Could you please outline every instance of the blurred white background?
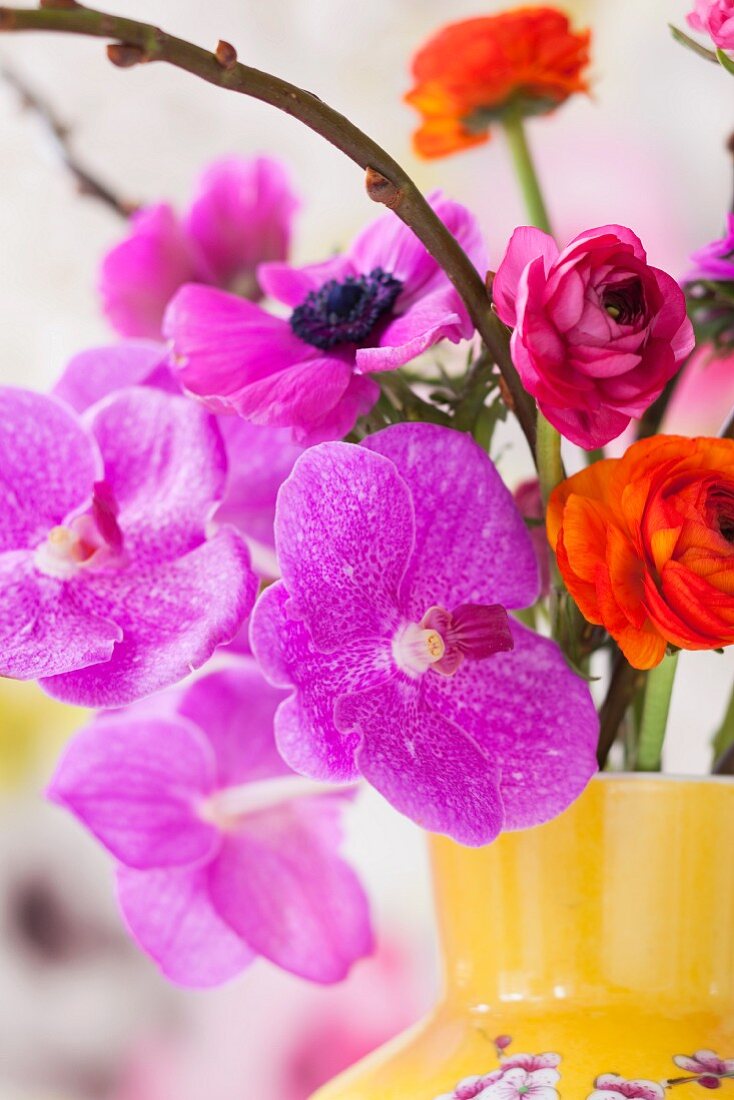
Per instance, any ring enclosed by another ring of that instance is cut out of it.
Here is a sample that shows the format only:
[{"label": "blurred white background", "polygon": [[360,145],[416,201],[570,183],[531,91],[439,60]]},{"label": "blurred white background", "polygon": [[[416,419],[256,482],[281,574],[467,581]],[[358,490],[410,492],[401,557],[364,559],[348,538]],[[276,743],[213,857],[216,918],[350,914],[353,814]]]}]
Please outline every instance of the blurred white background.
[{"label": "blurred white background", "polygon": [[[53,993],[38,977],[32,962],[18,964],[18,946],[0,924],[0,1096],[31,1100],[42,1086],[54,1097],[111,1096],[106,1071],[148,1023],[186,1017],[191,1037],[175,1100],[276,1097],[262,1051],[288,1042],[301,1016],[331,996],[270,972],[264,963],[227,990],[209,994],[172,996],[146,962],[128,953],[111,910],[108,868],[77,829],[60,838],[58,812],[41,805],[40,789],[51,762],[42,756],[26,785],[21,818],[15,801],[0,824],[0,892],[20,867],[48,864],[89,903],[89,920],[108,928],[103,966],[94,979],[73,958],[58,971]],[[652,261],[680,276],[691,250],[719,235],[734,181],[724,143],[734,124],[734,86],[720,71],[674,44],[666,27],[669,20],[682,26],[687,0],[579,0],[560,5],[593,28],[593,96],[577,97],[552,118],[530,122],[529,129],[559,238],[607,221],[628,224],[642,237]],[[305,199],[295,244],[298,261],[322,259],[376,213],[363,191],[361,172],[315,135],[266,106],[220,91],[170,68],[153,65],[122,71],[110,66],[100,41],[21,35],[0,39],[0,59],[49,100],[72,128],[75,149],[96,174],[132,200],[185,202],[200,166],[221,154],[266,152],[284,160]],[[118,0],[117,13],[161,23],[168,31],[213,47],[219,37],[235,43],[242,60],[286,76],[341,109],[403,162],[426,190],[438,187],[470,206],[484,223],[495,268],[511,230],[524,220],[500,139],[465,155],[426,165],[415,161],[409,145],[415,114],[400,100],[409,83],[408,60],[415,47],[441,23],[507,6],[468,0],[179,0]],[[108,209],[76,194],[35,118],[19,109],[18,97],[0,83],[0,381],[48,389],[72,352],[112,337],[98,311],[94,277],[101,256],[124,229]],[[373,795],[365,795],[354,815],[351,846],[374,897],[379,932],[403,943],[417,1010],[429,997],[433,968],[428,877],[422,837]],[[675,772],[703,771],[708,764],[708,740],[721,715],[734,669],[734,652],[724,656],[684,654],[675,692],[667,764]],[[529,471],[522,443],[511,434],[502,439],[502,469],[511,484]],[[174,1100],[168,1093],[143,1085],[126,1100]],[[50,711],[41,722],[44,737],[57,719]],[[32,1005],[27,1005],[28,983],[38,979]]]}]

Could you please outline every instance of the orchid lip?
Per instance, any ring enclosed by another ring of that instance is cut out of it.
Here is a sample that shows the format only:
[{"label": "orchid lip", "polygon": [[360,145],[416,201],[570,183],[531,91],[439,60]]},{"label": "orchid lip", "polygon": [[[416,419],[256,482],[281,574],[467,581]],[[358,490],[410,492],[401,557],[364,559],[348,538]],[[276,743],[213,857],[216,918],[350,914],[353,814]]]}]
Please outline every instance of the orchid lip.
[{"label": "orchid lip", "polygon": [[34,556],[35,567],[45,575],[64,580],[72,578],[80,569],[93,569],[122,564],[124,559],[122,534],[117,521],[118,508],[109,486],[104,482],[96,482],[93,490],[91,507],[71,516],[64,524],[54,526],[49,532],[46,540],[37,547]]},{"label": "orchid lip", "polygon": [[393,658],[400,669],[415,679],[431,668],[442,675],[453,676],[465,659],[479,660],[498,652],[510,650],[515,647],[506,610],[500,605],[461,604],[452,613],[437,605],[431,606],[419,623],[405,623],[393,638]]}]

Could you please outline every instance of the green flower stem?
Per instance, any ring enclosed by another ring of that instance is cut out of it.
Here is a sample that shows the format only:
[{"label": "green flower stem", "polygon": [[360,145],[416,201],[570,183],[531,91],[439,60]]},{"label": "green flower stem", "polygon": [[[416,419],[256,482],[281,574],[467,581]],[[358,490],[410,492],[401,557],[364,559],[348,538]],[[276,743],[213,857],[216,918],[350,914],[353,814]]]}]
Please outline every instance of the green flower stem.
[{"label": "green flower stem", "polygon": [[725,715],[714,737],[713,744],[715,763],[714,770],[717,771],[719,763],[722,759],[734,745],[734,689],[733,687]]},{"label": "green flower stem", "polygon": [[528,215],[532,224],[546,233],[552,233],[550,221],[526,136],[523,117],[517,110],[507,112],[503,120],[505,133],[513,161],[516,175],[521,188]]},{"label": "green flower stem", "polygon": [[[523,116],[519,110],[506,112],[503,122],[504,129],[514,166],[516,176],[522,192],[529,220],[537,228],[547,233],[552,233],[549,217],[526,135]],[[543,500],[547,503],[550,493],[565,477],[561,454],[561,436],[538,411],[536,433],[536,461]]]},{"label": "green flower stem", "polygon": [[662,749],[665,736],[678,657],[678,652],[663,658],[662,662],[648,673],[638,741],[636,771],[661,771]]},{"label": "green flower stem", "polygon": [[734,75],[734,59],[728,55],[723,49],[716,49],[716,57],[720,65],[730,74]]}]

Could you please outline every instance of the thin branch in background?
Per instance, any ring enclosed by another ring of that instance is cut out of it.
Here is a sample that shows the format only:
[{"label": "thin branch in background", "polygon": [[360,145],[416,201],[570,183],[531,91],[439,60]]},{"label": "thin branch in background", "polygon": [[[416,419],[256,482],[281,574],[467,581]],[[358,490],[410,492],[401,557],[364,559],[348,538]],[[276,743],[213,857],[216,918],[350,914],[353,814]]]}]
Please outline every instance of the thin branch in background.
[{"label": "thin branch in background", "polygon": [[27,31],[54,31],[116,40],[107,50],[110,61],[122,68],[160,60],[191,73],[216,86],[263,101],[291,115],[333,144],[367,173],[368,192],[374,200],[385,204],[410,227],[458,290],[477,329],[504,378],[519,423],[535,456],[536,404],[527,393],[511,360],[508,331],[491,309],[483,279],[460,246],[403,168],[375,141],[315,95],[280,78],[235,61],[236,51],[226,43],[213,52],[168,34],[156,26],[83,7],[74,0],[43,0],[41,9],[0,8],[0,32]]},{"label": "thin branch in background", "polygon": [[84,167],[76,156],[72,147],[70,129],[59,117],[50,103],[27,84],[15,71],[10,69],[4,63],[0,65],[0,78],[17,93],[24,108],[32,112],[42,123],[56,153],[66,171],[71,175],[80,194],[89,196],[101,202],[119,216],[127,219],[136,208],[136,204],[123,199]]}]

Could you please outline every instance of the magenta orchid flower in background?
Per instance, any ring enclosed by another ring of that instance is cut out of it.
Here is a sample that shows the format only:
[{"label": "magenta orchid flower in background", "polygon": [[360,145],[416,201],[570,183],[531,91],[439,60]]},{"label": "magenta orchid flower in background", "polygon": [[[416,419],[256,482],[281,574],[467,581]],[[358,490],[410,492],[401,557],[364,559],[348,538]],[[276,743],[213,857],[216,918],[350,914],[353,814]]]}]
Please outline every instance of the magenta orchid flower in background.
[{"label": "magenta orchid flower in background", "polygon": [[[723,237],[714,241],[692,254],[691,258],[695,266],[686,276],[686,282],[701,280],[718,281],[727,281],[734,280],[734,213],[728,213],[727,218],[727,228]],[[734,24],[734,5],[732,11],[732,20]]]},{"label": "magenta orchid flower in background", "polygon": [[724,355],[717,355],[711,347],[703,346],[696,350],[684,367],[676,384],[665,412],[661,426],[661,433],[693,436],[717,436],[734,406],[734,351]]},{"label": "magenta orchid flower in background", "polygon": [[397,425],[369,437],[362,446],[330,442],[305,451],[280,491],[276,519],[276,549],[283,579],[264,592],[253,613],[250,642],[267,678],[292,694],[277,710],[276,735],[281,753],[295,770],[319,780],[350,782],[361,774],[398,809],[424,827],[472,845],[488,843],[504,828],[526,827],[549,819],[570,805],[594,772],[598,722],[588,687],[570,671],[556,645],[509,619],[505,609],[530,606],[538,596],[538,571],[533,547],[522,519],[490,458],[466,435],[430,424]]},{"label": "magenta orchid flower in background", "polygon": [[179,217],[167,202],[142,208],[132,216],[130,234],[107,253],[100,268],[99,285],[104,311],[112,326],[123,336],[159,338],[166,305],[184,283],[197,282],[223,288],[257,301],[261,294],[255,270],[260,262],[285,260],[289,249],[293,216],[299,204],[281,164],[264,156],[247,160],[231,156],[211,164],[199,178],[195,198],[183,217]]},{"label": "magenta orchid flower in background", "polygon": [[186,688],[156,696],[125,711],[98,716],[73,739],[59,763],[48,796],[72,811],[117,860],[118,897],[129,931],[172,981],[197,988],[219,984],[240,972],[259,955],[300,976],[325,984],[342,979],[356,960],[372,950],[368,904],[356,876],[339,855],[342,811],[351,798],[351,790],[314,793],[311,785],[290,773],[275,748],[272,717],[284,694],[265,683],[254,661],[246,658],[229,668],[206,675]]},{"label": "magenta orchid flower in background", "polygon": [[[273,530],[277,492],[303,448],[294,442],[289,430],[253,425],[235,416],[220,416],[215,420],[223,438],[227,455],[227,478],[223,498],[210,519],[215,525],[232,524],[245,538],[251,553],[253,567],[258,574],[270,577],[277,576]],[[130,340],[114,345],[92,348],[79,353],[70,360],[53,391],[79,413],[115,390],[132,385],[152,386],[166,392],[181,393],[179,385],[168,365],[166,348],[159,342]]]},{"label": "magenta orchid flower in background", "polygon": [[734,51],[734,0],[696,0],[694,8],[686,17],[689,25],[692,29],[709,35],[716,47],[725,51]]},{"label": "magenta orchid flower in background", "polygon": [[588,450],[603,446],[621,434],[633,417],[640,417],[672,378],[695,345],[692,326],[687,317],[684,294],[670,275],[649,265],[640,240],[628,229],[613,224],[584,232],[560,252],[551,236],[528,226],[515,230],[494,282],[493,297],[499,317],[514,330],[511,345],[513,361],[527,390],[535,397],[543,414],[562,435]]},{"label": "magenta orchid flower in background", "polygon": [[[462,301],[445,274],[408,227],[388,212],[363,231],[344,254],[322,263],[296,269],[284,264],[263,264],[257,272],[264,291],[291,310],[289,317],[279,317],[250,302],[208,287],[189,285],[177,293],[166,314],[165,331],[173,342],[174,362],[184,388],[216,411],[232,411],[255,423],[292,428],[298,441],[307,444],[345,436],[376,401],[380,389],[370,375],[402,366],[444,338],[454,342],[473,336],[473,327]],[[430,203],[481,272],[486,270],[485,252],[476,220],[464,207],[434,194]]]},{"label": "magenta orchid flower in background", "polygon": [[21,679],[38,679],[49,693],[65,701],[91,706],[118,706],[176,682],[207,660],[216,647],[233,637],[251,609],[258,588],[245,544],[233,529],[224,527],[208,539],[206,530],[209,517],[221,499],[226,481],[226,459],[220,434],[209,416],[189,400],[136,386],[109,396],[79,418],[61,400],[20,389],[0,388],[0,510],[0,675]]}]

